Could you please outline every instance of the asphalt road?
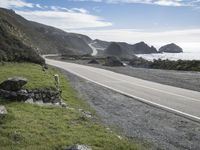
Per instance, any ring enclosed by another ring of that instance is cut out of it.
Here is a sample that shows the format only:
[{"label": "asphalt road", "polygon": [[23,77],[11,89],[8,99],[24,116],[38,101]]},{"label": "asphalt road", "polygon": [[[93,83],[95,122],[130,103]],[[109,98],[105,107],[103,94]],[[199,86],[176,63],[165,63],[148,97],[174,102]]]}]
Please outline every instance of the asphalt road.
[{"label": "asphalt road", "polygon": [[88,44],[93,51],[91,55],[94,56],[96,56],[98,52],[96,48],[92,45],[95,43],[92,43]]},{"label": "asphalt road", "polygon": [[47,64],[58,67],[88,80],[103,86],[121,93],[134,98],[138,99],[138,100],[175,113],[194,120],[200,121],[200,92],[193,91],[157,83],[136,78],[106,70],[93,67],[70,63],[49,59],[45,58]]}]

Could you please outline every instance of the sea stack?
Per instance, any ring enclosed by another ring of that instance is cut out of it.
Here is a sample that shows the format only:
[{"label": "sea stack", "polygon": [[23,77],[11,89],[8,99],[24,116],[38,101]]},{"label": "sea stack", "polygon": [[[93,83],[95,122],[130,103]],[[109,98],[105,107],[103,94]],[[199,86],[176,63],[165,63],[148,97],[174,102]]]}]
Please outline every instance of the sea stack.
[{"label": "sea stack", "polygon": [[164,46],[162,46],[159,50],[159,52],[163,53],[161,52],[172,53],[182,53],[183,52],[182,48],[177,45],[173,43],[169,44],[168,44]]}]

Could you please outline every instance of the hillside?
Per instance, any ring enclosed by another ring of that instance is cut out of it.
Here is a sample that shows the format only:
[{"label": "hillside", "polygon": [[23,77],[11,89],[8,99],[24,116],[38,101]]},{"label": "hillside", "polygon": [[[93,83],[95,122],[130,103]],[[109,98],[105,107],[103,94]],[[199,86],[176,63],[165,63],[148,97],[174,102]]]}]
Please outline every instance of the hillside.
[{"label": "hillside", "polygon": [[141,42],[137,43],[133,45],[132,46],[134,53],[135,54],[144,54],[157,53],[157,51],[155,47],[151,46],[152,47],[148,46],[145,42]]},{"label": "hillside", "polygon": [[111,42],[109,46],[105,49],[104,54],[106,56],[117,56],[123,58],[131,58],[136,57],[133,55],[138,54],[144,54],[157,53],[156,47],[155,49],[152,45],[151,47],[146,44],[147,43],[141,42],[137,43],[133,45],[123,42]]},{"label": "hillside", "polygon": [[6,28],[3,24],[1,18],[0,20],[0,62],[3,61],[10,61],[21,62],[26,61],[41,64],[45,63],[44,62],[44,61],[32,48],[27,46],[24,44],[13,35],[11,33],[7,32],[6,33]]},{"label": "hillside", "polygon": [[[39,65],[27,63],[7,63],[3,66],[0,65],[0,82],[12,76],[20,76],[28,79],[28,83],[25,88],[31,89],[48,87],[53,88],[55,87],[53,77],[54,74],[59,74],[62,91],[62,98],[68,105],[69,109],[52,106],[41,106],[34,104],[29,104],[21,102],[12,101],[5,100],[0,98],[0,105],[4,105],[8,111],[8,115],[0,119],[0,150],[10,150],[12,149],[19,150],[25,149],[30,150],[61,150],[71,145],[78,143],[86,144],[94,150],[139,150],[143,149],[140,143],[138,144],[125,138],[119,139],[116,133],[112,132],[99,123],[98,119],[93,119],[85,117],[79,110],[81,109],[88,112],[88,111],[93,112],[92,108],[90,108],[82,98],[77,98],[79,97],[74,89],[72,89],[69,82],[61,72],[54,68],[50,68],[44,73]],[[96,117],[92,113],[92,116]]]},{"label": "hillside", "polygon": [[93,42],[95,43],[93,45],[98,49],[106,49],[110,44],[110,42],[97,39],[96,38]]},{"label": "hillside", "polygon": [[113,42],[108,46],[109,47],[105,49],[104,54],[106,56],[116,56],[120,58],[129,58],[131,59],[134,54],[133,53],[131,50],[129,45],[125,43],[121,43]]},{"label": "hillside", "polygon": [[92,51],[88,44],[91,40],[89,37],[80,34],[68,33],[56,28],[40,24],[35,22],[29,21],[18,15],[14,12],[14,11],[1,8],[0,9],[0,18],[1,22],[0,26],[4,26],[4,31],[13,35],[14,36],[25,45],[32,48],[33,49],[38,53],[42,54],[53,53],[60,53],[70,55],[79,55],[90,54]]}]

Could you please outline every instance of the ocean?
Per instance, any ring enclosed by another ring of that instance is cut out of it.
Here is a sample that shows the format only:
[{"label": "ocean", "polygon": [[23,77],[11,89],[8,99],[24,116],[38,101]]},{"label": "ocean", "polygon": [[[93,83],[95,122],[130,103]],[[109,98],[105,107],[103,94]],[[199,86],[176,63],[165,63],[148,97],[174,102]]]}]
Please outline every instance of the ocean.
[{"label": "ocean", "polygon": [[159,59],[166,60],[164,59],[175,60],[180,60],[178,59],[185,60],[200,60],[200,52],[186,52],[182,53],[163,53],[155,54],[157,53],[153,54],[139,54],[136,56],[152,61],[154,59]]}]

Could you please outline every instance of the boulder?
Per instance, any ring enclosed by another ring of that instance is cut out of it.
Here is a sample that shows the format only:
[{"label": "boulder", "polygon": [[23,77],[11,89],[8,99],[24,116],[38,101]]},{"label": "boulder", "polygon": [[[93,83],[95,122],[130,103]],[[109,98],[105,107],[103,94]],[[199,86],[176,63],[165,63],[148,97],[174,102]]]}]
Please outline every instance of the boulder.
[{"label": "boulder", "polygon": [[123,62],[119,61],[121,60],[114,56],[110,56],[106,58],[105,63],[104,65],[107,66],[113,66],[111,67],[118,66],[124,66]]},{"label": "boulder", "polygon": [[71,146],[63,150],[93,150],[87,146],[83,145],[76,144],[76,145]]},{"label": "boulder", "polygon": [[15,77],[13,78],[9,78],[1,83],[0,85],[0,89],[2,89],[8,91],[17,91],[21,90],[24,85],[27,84],[27,79],[20,77]]},{"label": "boulder", "polygon": [[8,114],[7,109],[6,110],[5,106],[0,105],[0,116],[3,116]]},{"label": "boulder", "polygon": [[0,97],[6,99],[11,100],[24,101],[28,99],[29,97],[29,95],[27,91],[25,90],[13,91],[9,91],[1,89],[0,90]]},{"label": "boulder", "polygon": [[173,43],[169,44],[166,44],[168,45],[162,46],[159,50],[159,52],[173,53],[182,53],[183,52],[182,48],[177,45]]}]

